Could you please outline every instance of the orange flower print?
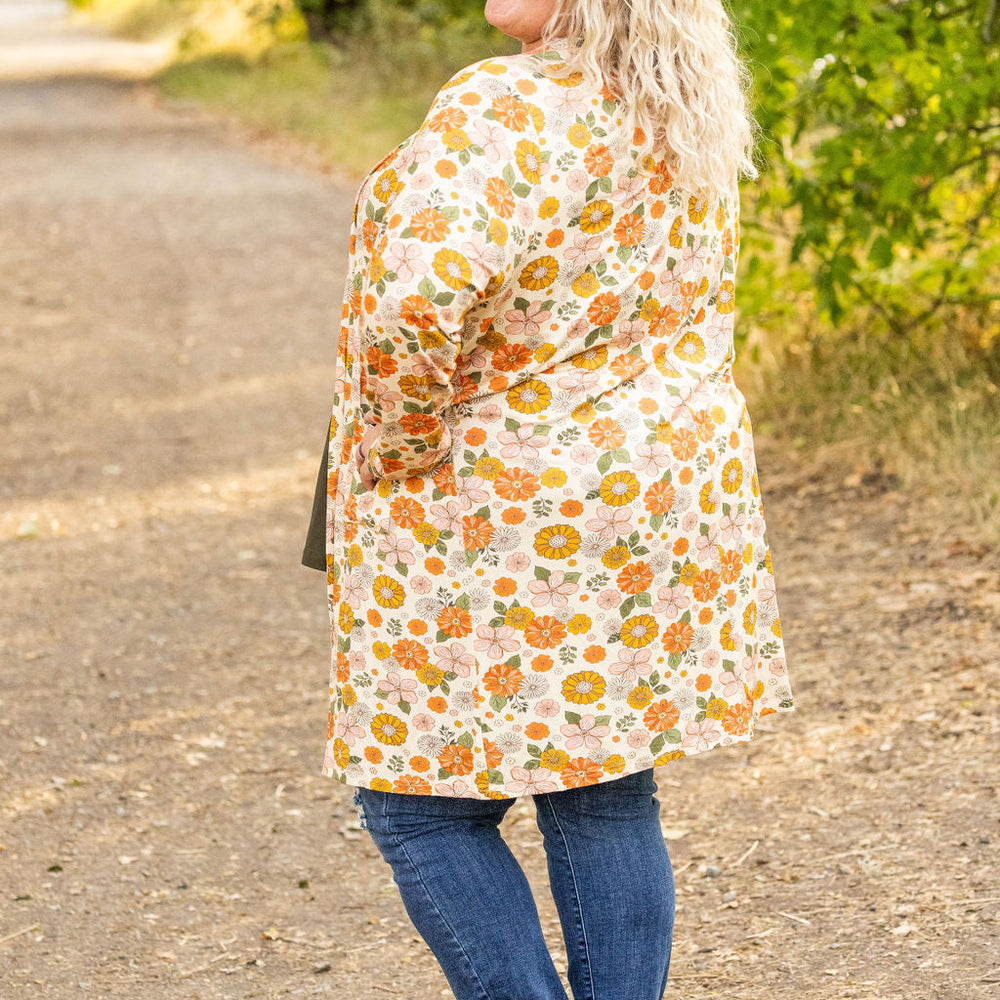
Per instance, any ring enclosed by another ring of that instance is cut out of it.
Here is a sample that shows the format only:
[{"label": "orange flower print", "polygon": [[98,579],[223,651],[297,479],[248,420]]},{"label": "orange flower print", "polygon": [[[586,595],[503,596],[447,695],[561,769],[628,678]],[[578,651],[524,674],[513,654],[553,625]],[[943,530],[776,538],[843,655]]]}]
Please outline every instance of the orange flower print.
[{"label": "orange flower print", "polygon": [[694,457],[698,452],[698,440],[696,435],[685,428],[681,428],[675,432],[671,440],[671,451],[676,458],[681,461],[687,461]]},{"label": "orange flower print", "polygon": [[646,230],[646,224],[640,216],[633,214],[627,214],[620,219],[614,230],[615,237],[622,246],[635,246],[641,242]]},{"label": "orange flower print", "polygon": [[620,423],[615,418],[601,418],[593,422],[588,429],[588,438],[594,446],[604,450],[609,450],[620,446],[625,442],[626,434]]},{"label": "orange flower print", "polygon": [[647,563],[641,561],[626,565],[618,574],[616,581],[623,593],[636,594],[646,591],[654,578],[653,572]]},{"label": "orange flower print", "polygon": [[450,637],[459,638],[472,633],[472,620],[471,613],[464,607],[454,605],[442,609],[436,617],[436,622],[439,629]]},{"label": "orange flower print", "polygon": [[699,574],[692,586],[692,591],[696,600],[707,603],[714,599],[720,589],[721,579],[719,575],[710,569],[704,569]]},{"label": "orange flower print", "polygon": [[587,172],[593,177],[601,177],[609,175],[614,166],[614,158],[605,144],[596,144],[588,147],[585,153],[584,162]]},{"label": "orange flower print", "polygon": [[427,242],[439,242],[444,240],[449,232],[449,223],[447,218],[439,209],[429,208],[418,211],[411,220],[410,227],[413,233],[420,239]]},{"label": "orange flower print", "polygon": [[467,516],[462,519],[463,539],[466,549],[470,551],[481,549],[488,545],[494,531],[493,525],[486,519],[479,515]]},{"label": "orange flower print", "polygon": [[525,640],[531,645],[537,648],[556,648],[567,635],[567,629],[558,619],[547,615],[542,615],[533,619],[525,628]]},{"label": "orange flower print", "polygon": [[438,753],[437,758],[439,766],[451,774],[459,776],[468,774],[472,772],[474,765],[473,753],[470,749],[460,744],[453,743],[447,745]]},{"label": "orange flower print", "polygon": [[588,317],[595,326],[601,326],[612,323],[619,313],[621,308],[618,296],[610,292],[599,294],[592,302],[588,309]]},{"label": "orange flower print", "polygon": [[468,115],[464,110],[450,107],[443,109],[428,119],[427,126],[435,132],[446,133],[463,127],[468,122]]},{"label": "orange flower print", "polygon": [[397,793],[425,795],[430,793],[431,789],[430,783],[426,779],[414,774],[402,775],[393,783],[393,791]]},{"label": "orange flower print", "polygon": [[643,721],[647,729],[653,732],[664,732],[674,727],[680,717],[680,712],[674,702],[665,699],[650,705],[644,714]]},{"label": "orange flower print", "polygon": [[529,121],[529,113],[523,102],[513,95],[505,94],[497,97],[492,104],[492,110],[497,120],[506,127],[514,131],[524,131]]},{"label": "orange flower print", "polygon": [[420,642],[416,640],[400,640],[392,646],[392,654],[398,662],[401,668],[414,671],[428,660],[428,652],[426,647]]},{"label": "orange flower print", "polygon": [[567,762],[560,772],[560,779],[567,788],[583,787],[598,782],[602,776],[601,767],[589,758],[581,757]]},{"label": "orange flower print", "polygon": [[486,182],[485,195],[488,206],[503,219],[508,219],[513,216],[516,205],[513,193],[507,183],[500,178],[492,177]]},{"label": "orange flower print", "polygon": [[651,485],[644,494],[644,504],[646,509],[654,514],[665,514],[673,507],[676,497],[676,490],[670,483],[660,482]]},{"label": "orange flower print", "polygon": [[492,694],[504,697],[510,697],[517,693],[523,683],[524,675],[518,668],[503,663],[499,663],[491,666],[482,677],[483,686]]},{"label": "orange flower print", "polygon": [[437,321],[436,311],[432,303],[420,294],[405,298],[401,303],[401,319],[404,324],[424,330],[430,329],[436,325]]},{"label": "orange flower print", "polygon": [[408,497],[397,497],[390,506],[390,514],[396,524],[403,528],[412,528],[424,521],[425,515],[425,508],[417,501]]},{"label": "orange flower print", "polygon": [[517,371],[522,369],[530,363],[533,357],[532,352],[524,344],[506,343],[494,351],[491,360],[493,367],[500,371]]},{"label": "orange flower print", "polygon": [[537,494],[540,489],[540,482],[537,476],[520,467],[510,467],[501,472],[493,481],[494,488],[498,495],[504,499],[515,501],[528,500]]},{"label": "orange flower print", "polygon": [[671,654],[685,652],[690,646],[694,637],[694,628],[687,622],[682,621],[672,623],[665,628],[662,641],[664,649]]}]

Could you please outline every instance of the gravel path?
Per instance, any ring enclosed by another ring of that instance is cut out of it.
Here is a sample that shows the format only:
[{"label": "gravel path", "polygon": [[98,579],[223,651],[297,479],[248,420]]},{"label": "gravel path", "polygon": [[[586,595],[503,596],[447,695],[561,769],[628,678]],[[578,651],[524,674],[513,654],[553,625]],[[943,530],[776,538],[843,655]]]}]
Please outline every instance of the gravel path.
[{"label": "gravel path", "polygon": [[[349,790],[319,775],[325,732],[328,652],[323,582],[297,564],[329,400],[351,187],[239,145],[224,127],[181,107],[160,105],[147,85],[116,69],[108,40],[87,76],[70,76],[0,56],[0,386],[0,930],[0,998],[171,1000],[327,995],[355,1000],[451,996],[432,958],[405,917],[388,869],[354,821]],[[946,503],[898,492],[842,455],[789,456],[762,444],[762,473],[798,713],[764,723],[755,742],[658,768],[663,825],[678,878],[678,912],[669,998],[963,1000],[997,995],[1000,978],[997,770],[1000,558],[950,521]],[[529,874],[560,969],[564,963],[531,804],[518,803],[503,828]],[[21,44],[31,44],[31,17],[20,18]],[[0,4],[9,26],[21,0]]]}]

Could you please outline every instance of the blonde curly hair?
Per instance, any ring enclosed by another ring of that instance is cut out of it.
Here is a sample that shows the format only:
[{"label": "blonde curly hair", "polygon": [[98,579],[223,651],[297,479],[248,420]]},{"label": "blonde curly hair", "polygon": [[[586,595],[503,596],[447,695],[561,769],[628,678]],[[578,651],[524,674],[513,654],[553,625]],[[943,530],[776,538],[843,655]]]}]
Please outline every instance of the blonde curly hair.
[{"label": "blonde curly hair", "polygon": [[559,0],[545,31],[545,45],[566,41],[569,67],[604,86],[617,96],[632,125],[642,130],[649,153],[666,159],[677,186],[702,195],[731,193],[737,186],[741,175],[755,180],[760,174],[753,160],[760,129],[750,110],[751,75],[738,56],[731,22],[721,0]]}]

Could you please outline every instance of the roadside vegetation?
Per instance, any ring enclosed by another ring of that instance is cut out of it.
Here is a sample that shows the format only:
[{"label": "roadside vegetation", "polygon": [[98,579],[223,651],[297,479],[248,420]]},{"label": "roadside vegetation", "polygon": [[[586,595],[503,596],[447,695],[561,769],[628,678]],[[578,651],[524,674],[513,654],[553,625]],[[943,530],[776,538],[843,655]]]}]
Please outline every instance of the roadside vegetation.
[{"label": "roadside vegetation", "polygon": [[[787,447],[789,456],[843,455],[845,480],[863,468],[904,489],[925,489],[962,505],[978,533],[1000,541],[1000,112],[1000,14],[993,0],[822,0],[791,0],[779,6],[728,0],[744,57],[754,73],[756,110],[766,136],[760,152],[762,178],[743,185],[739,307],[740,367],[758,433]],[[481,56],[514,51],[511,43],[483,25],[480,0],[149,0],[75,0],[85,14],[132,38],[172,37],[177,59],[158,78],[165,94],[200,102],[272,132],[297,136],[343,173],[357,177],[416,126],[440,84],[456,69]]]}]

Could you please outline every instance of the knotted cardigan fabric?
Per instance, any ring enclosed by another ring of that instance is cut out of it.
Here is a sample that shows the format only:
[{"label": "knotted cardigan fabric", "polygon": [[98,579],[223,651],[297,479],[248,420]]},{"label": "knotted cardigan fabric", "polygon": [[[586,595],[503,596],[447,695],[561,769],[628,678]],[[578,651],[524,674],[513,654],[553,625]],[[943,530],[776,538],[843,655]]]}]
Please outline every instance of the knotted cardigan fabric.
[{"label": "knotted cardigan fabric", "polygon": [[[361,186],[354,213],[328,447],[325,547],[332,643],[329,721],[322,773],[351,785],[398,792],[483,798],[512,797],[597,783],[718,747],[751,740],[758,717],[793,709],[749,417],[732,375],[735,281],[739,247],[739,190],[706,200],[676,187],[666,163],[641,152],[643,136],[627,127],[615,98],[567,68],[564,49],[540,53],[488,59],[462,70],[442,88],[421,128],[380,162]],[[367,490],[358,475],[358,444],[371,421],[380,429],[367,457],[377,485]],[[306,564],[317,565],[319,488]]]}]

